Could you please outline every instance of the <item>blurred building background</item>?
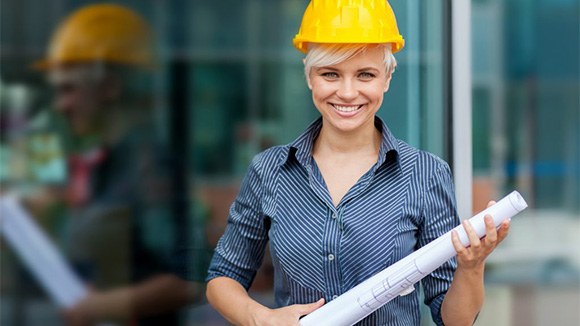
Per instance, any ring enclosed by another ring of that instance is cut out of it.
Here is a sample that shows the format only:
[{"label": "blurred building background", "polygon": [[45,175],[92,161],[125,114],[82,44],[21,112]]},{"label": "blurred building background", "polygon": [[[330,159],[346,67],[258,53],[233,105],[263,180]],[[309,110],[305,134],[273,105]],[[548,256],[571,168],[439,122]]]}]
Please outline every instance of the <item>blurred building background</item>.
[{"label": "blurred building background", "polygon": [[[578,0],[472,0],[470,14],[472,96],[471,121],[462,121],[471,133],[471,148],[453,148],[453,139],[465,136],[451,132],[457,110],[471,108],[452,108],[453,82],[452,33],[451,0],[390,0],[407,45],[397,56],[398,66],[380,113],[396,136],[415,146],[435,153],[454,165],[454,153],[472,152],[472,188],[473,212],[481,211],[489,199],[502,197],[513,189],[521,191],[531,208],[514,219],[509,237],[488,260],[486,275],[486,302],[476,325],[511,326],[580,325],[580,5]],[[159,64],[151,97],[155,124],[150,133],[179,153],[185,167],[184,182],[192,218],[204,226],[198,237],[206,239],[209,247],[214,247],[225,228],[228,211],[252,156],[270,146],[291,142],[318,115],[303,77],[302,56],[291,44],[308,0],[115,1],[137,10],[153,25],[159,46]],[[0,15],[0,112],[1,116],[0,177],[3,191],[33,192],[44,185],[66,182],[65,152],[72,142],[52,114],[51,93],[42,74],[29,68],[31,63],[44,57],[52,31],[68,13],[90,2],[71,0],[2,0]],[[61,325],[59,311],[25,273],[8,246],[1,245],[0,325]],[[225,321],[205,303],[183,310],[183,325],[226,325]],[[251,290],[254,296],[266,304],[272,304],[272,270],[267,260]],[[45,226],[58,244],[67,223],[55,211]]]}]

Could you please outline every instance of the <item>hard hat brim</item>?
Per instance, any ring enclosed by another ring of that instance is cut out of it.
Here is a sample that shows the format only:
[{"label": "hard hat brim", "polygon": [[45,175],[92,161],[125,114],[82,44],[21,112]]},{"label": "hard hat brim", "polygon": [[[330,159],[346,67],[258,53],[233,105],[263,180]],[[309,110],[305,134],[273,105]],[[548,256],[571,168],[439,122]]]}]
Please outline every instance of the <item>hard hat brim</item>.
[{"label": "hard hat brim", "polygon": [[308,53],[308,43],[333,44],[384,44],[389,43],[393,45],[392,49],[392,53],[395,53],[399,51],[404,47],[405,43],[404,39],[401,37],[397,39],[389,39],[374,41],[366,41],[358,39],[348,40],[339,42],[335,40],[316,40],[316,41],[300,38],[298,34],[293,40],[293,44],[297,50],[304,53]]}]

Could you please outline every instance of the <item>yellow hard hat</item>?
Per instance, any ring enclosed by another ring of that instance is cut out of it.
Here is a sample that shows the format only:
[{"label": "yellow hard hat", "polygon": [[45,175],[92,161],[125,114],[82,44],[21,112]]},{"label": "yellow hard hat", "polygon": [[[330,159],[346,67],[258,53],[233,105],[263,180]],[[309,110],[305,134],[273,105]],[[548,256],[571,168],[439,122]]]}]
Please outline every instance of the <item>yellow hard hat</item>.
[{"label": "yellow hard hat", "polygon": [[308,53],[307,43],[313,43],[393,43],[392,52],[394,53],[402,49],[405,41],[399,33],[394,12],[386,0],[312,0],[305,11],[300,29],[293,41],[294,45],[300,52]]},{"label": "yellow hard hat", "polygon": [[142,17],[132,10],[122,6],[113,4],[97,4],[84,7],[76,11],[63,21],[52,37],[48,50],[47,58],[34,64],[34,68],[44,70],[52,66],[72,63],[101,62],[134,65],[146,68],[154,66],[152,33],[147,23]]}]

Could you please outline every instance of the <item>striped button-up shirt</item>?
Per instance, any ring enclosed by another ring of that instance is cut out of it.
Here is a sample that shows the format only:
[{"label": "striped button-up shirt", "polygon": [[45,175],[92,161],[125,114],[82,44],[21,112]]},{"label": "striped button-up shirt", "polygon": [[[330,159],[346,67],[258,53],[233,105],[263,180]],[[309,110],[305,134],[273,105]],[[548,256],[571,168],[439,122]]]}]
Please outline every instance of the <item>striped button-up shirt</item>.
[{"label": "striped button-up shirt", "polygon": [[[314,302],[323,297],[328,302],[448,231],[459,224],[451,175],[448,165],[435,155],[414,148],[395,138],[381,119],[376,116],[374,125],[383,133],[377,163],[358,180],[335,207],[312,154],[313,142],[322,128],[322,119],[315,121],[291,144],[271,148],[255,156],[242,183],[239,193],[231,208],[226,231],[218,243],[209,271],[208,280],[221,276],[232,278],[248,289],[262,262],[266,245],[269,240],[275,275],[275,300],[278,307]],[[408,295],[397,297],[356,325],[420,325],[419,294],[415,291]],[[456,260],[450,260],[421,281],[426,303],[436,324],[442,325],[440,309],[456,268]]]}]

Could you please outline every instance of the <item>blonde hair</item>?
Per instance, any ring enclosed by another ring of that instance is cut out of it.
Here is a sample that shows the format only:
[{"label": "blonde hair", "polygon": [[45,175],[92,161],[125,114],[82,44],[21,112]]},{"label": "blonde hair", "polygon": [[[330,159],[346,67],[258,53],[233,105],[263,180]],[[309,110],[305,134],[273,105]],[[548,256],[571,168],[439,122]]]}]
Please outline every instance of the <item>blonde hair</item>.
[{"label": "blonde hair", "polygon": [[384,59],[383,61],[387,74],[393,72],[396,65],[396,60],[392,52],[392,44],[388,43],[376,44],[371,44],[367,43],[363,44],[335,44],[313,43],[308,43],[308,53],[304,60],[304,74],[308,80],[312,67],[320,67],[334,65],[347,60],[373,47],[383,47],[384,51]]}]

